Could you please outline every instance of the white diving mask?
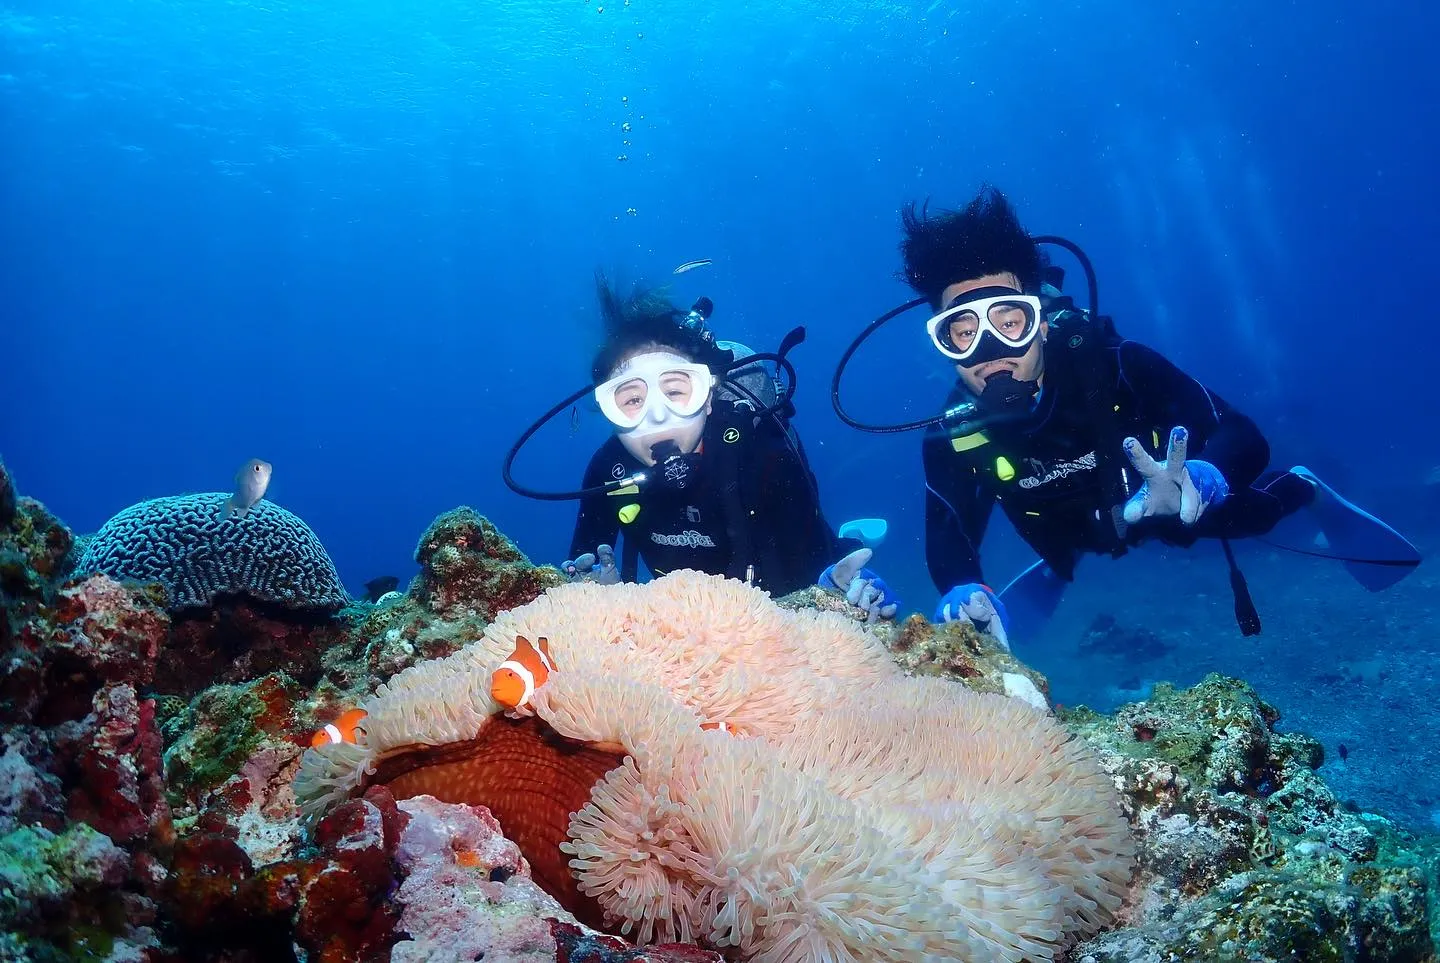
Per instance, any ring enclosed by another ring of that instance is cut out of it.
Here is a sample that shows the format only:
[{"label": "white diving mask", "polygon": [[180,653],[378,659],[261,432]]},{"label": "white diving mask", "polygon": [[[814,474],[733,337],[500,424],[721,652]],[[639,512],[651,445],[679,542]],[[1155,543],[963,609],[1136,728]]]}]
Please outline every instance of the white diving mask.
[{"label": "white diving mask", "polygon": [[667,352],[652,352],[635,356],[626,363],[619,374],[595,388],[594,397],[601,411],[610,422],[622,431],[646,434],[673,427],[676,421],[689,422],[703,411],[718,380],[707,365],[686,361],[683,357]]},{"label": "white diving mask", "polygon": [[952,306],[938,313],[927,322],[927,330],[934,345],[944,356],[967,367],[1002,358],[1018,357],[1026,353],[1038,333],[1043,314],[1040,298],[1001,287],[986,287],[963,294]]}]

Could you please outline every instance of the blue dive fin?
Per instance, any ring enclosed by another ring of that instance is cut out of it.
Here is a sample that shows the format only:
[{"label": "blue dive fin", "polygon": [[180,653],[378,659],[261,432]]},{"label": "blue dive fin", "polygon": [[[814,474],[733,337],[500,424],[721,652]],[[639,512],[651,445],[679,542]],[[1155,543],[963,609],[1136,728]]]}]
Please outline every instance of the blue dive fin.
[{"label": "blue dive fin", "polygon": [[864,546],[872,549],[877,547],[883,543],[888,533],[888,522],[882,518],[862,518],[848,521],[840,526],[838,534],[840,538],[853,538],[859,540]]},{"label": "blue dive fin", "polygon": [[1011,621],[1013,636],[1032,639],[1048,622],[1060,602],[1066,583],[1056,576],[1042,560],[1037,560],[1005,586],[999,593]]},{"label": "blue dive fin", "polygon": [[1412,572],[1422,559],[1414,545],[1385,523],[1342,497],[1304,466],[1296,466],[1290,470],[1316,486],[1316,496],[1309,508],[1335,557],[1344,561],[1347,569],[1357,582],[1371,591],[1379,591],[1395,584]]}]

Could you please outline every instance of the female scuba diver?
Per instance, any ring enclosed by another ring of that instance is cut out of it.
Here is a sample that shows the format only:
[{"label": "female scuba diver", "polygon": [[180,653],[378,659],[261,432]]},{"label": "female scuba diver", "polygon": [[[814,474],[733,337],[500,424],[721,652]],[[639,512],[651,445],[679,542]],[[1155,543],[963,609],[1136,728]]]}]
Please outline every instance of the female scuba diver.
[{"label": "female scuba diver", "polygon": [[606,337],[593,361],[593,400],[615,430],[589,461],[580,492],[548,495],[522,489],[505,473],[511,488],[534,497],[577,497],[581,500],[568,558],[561,568],[571,580],[635,581],[640,559],[655,577],[684,567],[748,581],[777,597],[813,584],[843,592],[873,618],[892,618],[900,605],[884,582],[864,566],[872,552],[858,542],[837,537],[822,515],[816,482],[791,427],[782,420],[794,388],[770,405],[728,372],[741,368],[752,374],[759,360],[770,357],[794,375],[783,355],[751,355],[737,362],[734,352],[718,345],[705,323],[712,304],[703,298],[688,315],[654,292],[640,290],[621,300],[602,277],[596,279]]}]

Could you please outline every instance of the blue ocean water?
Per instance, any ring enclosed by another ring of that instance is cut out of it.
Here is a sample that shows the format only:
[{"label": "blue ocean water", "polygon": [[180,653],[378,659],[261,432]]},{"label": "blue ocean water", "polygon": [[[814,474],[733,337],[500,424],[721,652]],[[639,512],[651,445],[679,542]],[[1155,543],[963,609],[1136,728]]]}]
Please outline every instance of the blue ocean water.
[{"label": "blue ocean water", "polygon": [[[0,5],[1,452],[23,487],[82,532],[144,497],[229,487],[235,468],[252,456],[275,464],[269,497],[305,518],[325,542],[352,592],[378,573],[411,574],[415,541],[438,512],[475,505],[540,562],[564,558],[574,505],[524,501],[501,484],[500,461],[517,434],[552,402],[584,384],[597,336],[592,270],[671,284],[675,301],[712,297],[718,333],[764,351],[800,323],[798,419],[831,519],[884,514],[893,529],[875,564],[927,613],[935,597],[923,566],[919,437],[858,435],[838,422],[826,396],[835,361],[864,323],[910,295],[896,279],[899,206],[915,198],[955,207],[989,181],[1009,194],[1031,231],[1060,233],[1083,245],[1099,270],[1102,304],[1127,335],[1152,344],[1261,422],[1282,466],[1301,461],[1398,524],[1428,553],[1440,532],[1433,306],[1439,81],[1428,60],[1440,14],[1416,4],[1245,4],[826,2],[703,5],[662,0],[532,0],[491,4],[23,0]],[[1046,637],[1020,643],[1021,655],[1052,676],[1060,700],[1113,704],[1165,676],[1189,682],[1211,668],[1258,680],[1294,723],[1355,746],[1347,769],[1358,797],[1422,816],[1440,795],[1440,777],[1397,742],[1416,718],[1434,719],[1435,583],[1426,566],[1387,595],[1361,593],[1336,565],[1255,547],[1241,553],[1267,624],[1260,641],[1237,640],[1221,565],[1208,550],[1089,562]],[[846,380],[847,405],[877,421],[930,414],[950,383],[913,315],[866,346]],[[561,417],[522,454],[516,473],[536,487],[571,488],[607,427],[582,404],[578,429]],[[1150,663],[1087,657],[1078,647],[1102,616],[1170,646]],[[1001,582],[1029,560],[999,522],[987,547],[987,572]],[[715,263],[676,278],[670,268],[698,256]],[[1302,699],[1334,675],[1331,697]]]}]

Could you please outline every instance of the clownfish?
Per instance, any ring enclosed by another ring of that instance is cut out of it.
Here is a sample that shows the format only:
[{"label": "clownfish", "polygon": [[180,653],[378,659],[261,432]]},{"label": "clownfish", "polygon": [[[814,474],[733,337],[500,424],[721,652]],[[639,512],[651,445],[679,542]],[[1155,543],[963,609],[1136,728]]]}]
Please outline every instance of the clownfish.
[{"label": "clownfish", "polygon": [[342,743],[354,744],[358,742],[358,737],[364,734],[363,722],[367,715],[364,709],[354,708],[343,713],[333,721],[314,733],[311,742],[312,747],[318,748],[327,745]]},{"label": "clownfish", "polygon": [[719,730],[733,736],[740,734],[738,728],[727,721],[710,721],[699,724],[702,731]]},{"label": "clownfish", "polygon": [[555,668],[549,652],[547,637],[538,638],[538,649],[522,636],[517,636],[515,649],[508,659],[501,664],[492,677],[491,694],[494,699],[514,715],[529,716],[534,715],[530,702],[536,690],[545,683]]}]

